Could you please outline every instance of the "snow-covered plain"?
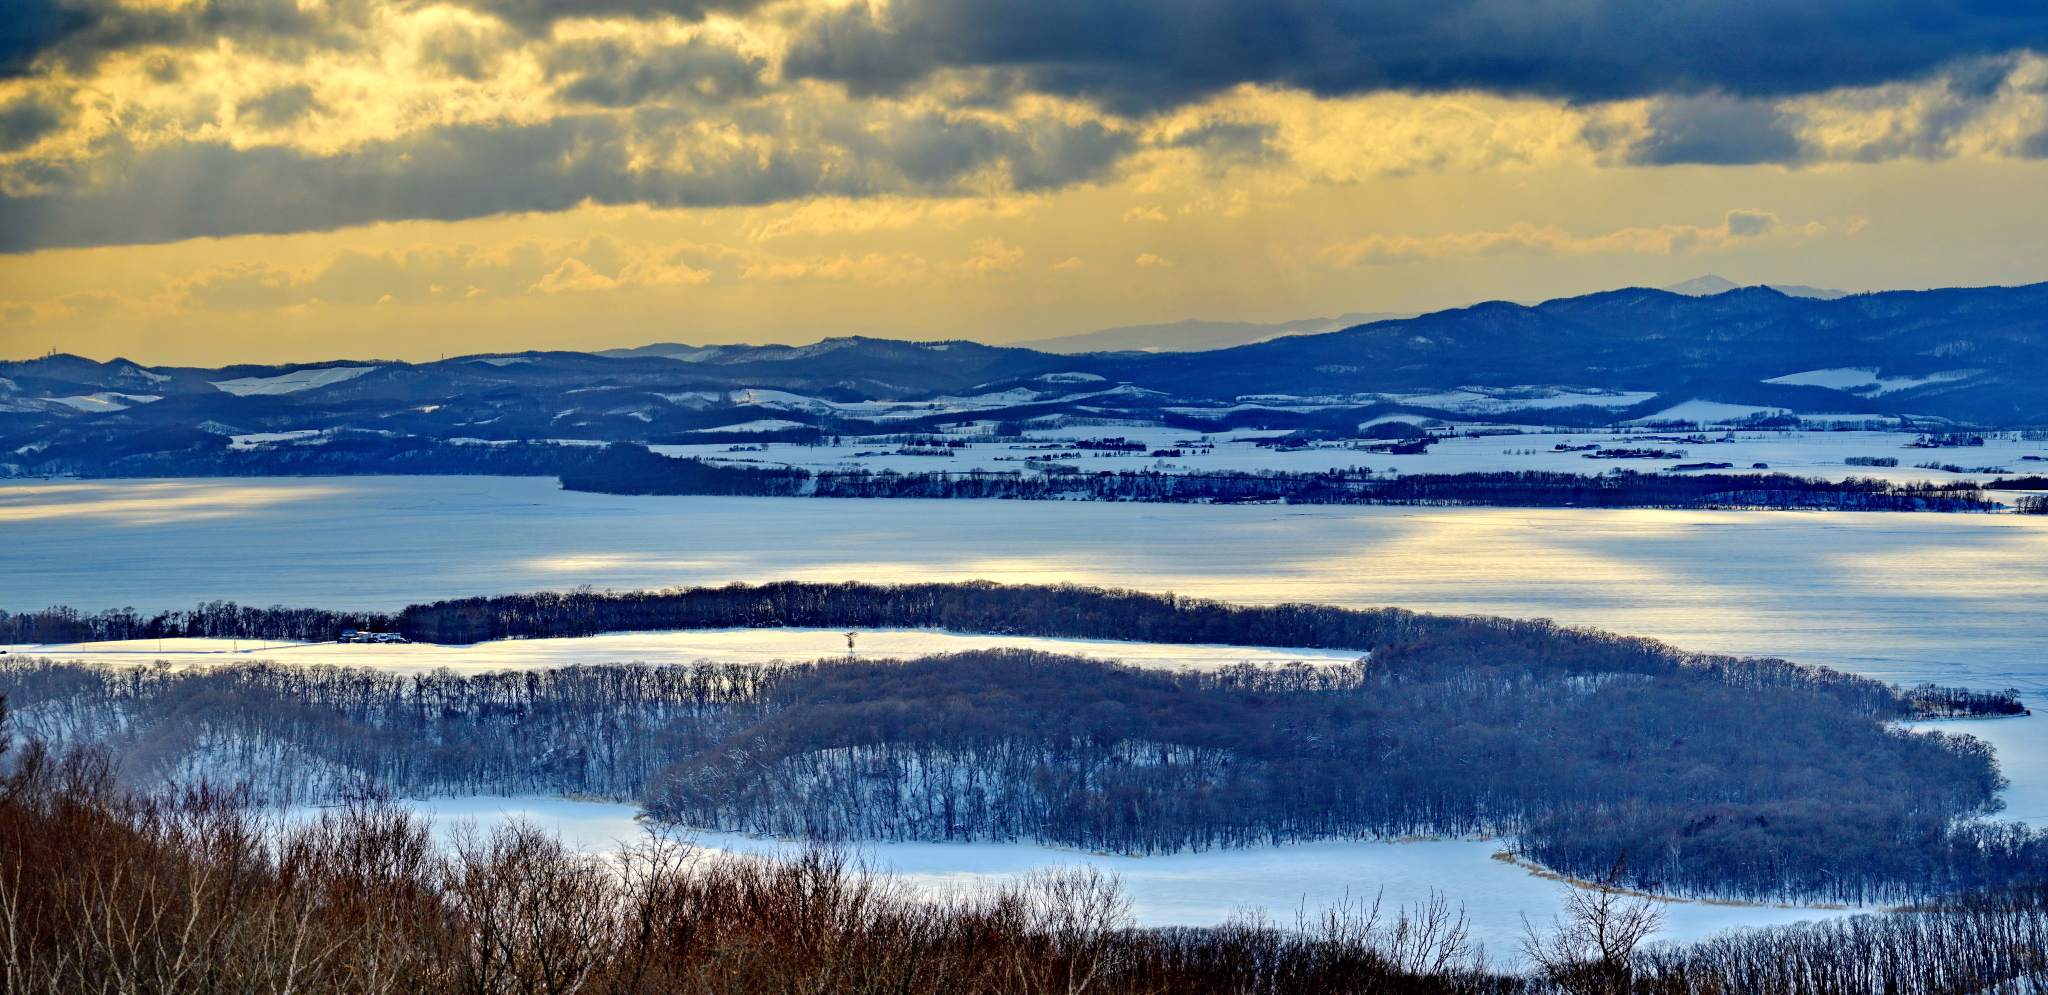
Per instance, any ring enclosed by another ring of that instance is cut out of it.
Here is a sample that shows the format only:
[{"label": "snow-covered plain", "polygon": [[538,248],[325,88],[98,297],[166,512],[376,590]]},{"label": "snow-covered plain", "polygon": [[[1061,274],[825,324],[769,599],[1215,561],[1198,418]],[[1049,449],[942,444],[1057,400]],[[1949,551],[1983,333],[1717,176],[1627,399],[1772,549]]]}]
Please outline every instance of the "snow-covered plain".
[{"label": "snow-covered plain", "polygon": [[[1382,900],[1384,911],[1419,907],[1435,894],[1445,895],[1468,915],[1473,935],[1495,963],[1514,963],[1524,915],[1540,928],[1561,910],[1564,885],[1494,857],[1500,843],[1481,840],[1431,840],[1396,843],[1332,842],[1135,858],[1022,844],[982,843],[869,843],[849,848],[848,855],[875,869],[895,873],[913,888],[934,895],[955,894],[1013,881],[1036,868],[1091,865],[1118,875],[1141,925],[1212,925],[1250,909],[1263,909],[1278,923],[1290,924],[1300,909],[1315,917],[1319,910],[1345,902]],[[517,818],[559,835],[573,849],[599,855],[640,840],[649,830],[631,805],[526,796],[413,800],[404,804],[429,816],[443,834],[465,820],[481,827]],[[1667,901],[1665,927],[1657,939],[1688,940],[1733,926],[1761,926],[1847,914],[1847,910]],[[725,833],[678,831],[673,835],[705,847],[740,853],[793,855],[804,844]]]},{"label": "snow-covered plain", "polygon": [[[846,656],[845,629],[776,628],[613,633],[577,638],[502,640],[471,645],[306,643],[194,638],[12,646],[13,653],[110,664],[169,663],[178,666],[202,666],[258,660],[285,664],[365,667],[404,673],[424,673],[445,667],[460,674],[614,663],[685,664],[700,660],[752,664]],[[1014,648],[1118,660],[1133,666],[1209,669],[1234,664],[1346,664],[1362,656],[1356,652],[1215,645],[1175,645],[1094,640],[971,635],[912,629],[857,629],[856,650],[862,659],[905,658],[983,648]]]}]

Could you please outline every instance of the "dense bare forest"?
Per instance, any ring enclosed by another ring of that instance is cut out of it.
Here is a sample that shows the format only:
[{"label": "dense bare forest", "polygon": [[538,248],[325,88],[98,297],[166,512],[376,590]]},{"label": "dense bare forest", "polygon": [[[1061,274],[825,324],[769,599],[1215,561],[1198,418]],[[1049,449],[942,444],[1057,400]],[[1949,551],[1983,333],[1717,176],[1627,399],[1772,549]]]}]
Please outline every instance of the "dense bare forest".
[{"label": "dense bare forest", "polygon": [[831,839],[1029,840],[1137,853],[1324,839],[1483,832],[1517,834],[1526,855],[1578,876],[1596,875],[1626,852],[1631,885],[1678,893],[1892,902],[2019,883],[2048,856],[2048,842],[2022,829],[1960,820],[1986,809],[2001,781],[1987,747],[1970,737],[1898,732],[1883,720],[1915,714],[1916,699],[1955,699],[1777,662],[1689,656],[1651,644],[1529,623],[1462,623],[1381,646],[1369,659],[1348,667],[1231,668],[1215,673],[1175,673],[1023,651],[978,651],[910,661],[827,661],[779,666],[586,667],[467,676],[258,665],[206,670],[118,669],[7,658],[0,679],[26,732],[55,744],[106,746],[126,784],[240,783],[263,801],[324,801],[360,795],[567,792],[642,800],[655,814],[686,825]]},{"label": "dense bare forest", "polygon": [[257,665],[200,670],[95,667],[14,656],[0,665],[0,684],[28,734],[60,746],[104,746],[122,783],[140,788],[234,782],[266,802],[322,801],[376,794],[579,793],[635,800],[682,825],[833,839],[1031,840],[1138,854],[1321,839],[1480,833],[1513,834],[1526,857],[1585,878],[1627,856],[1624,884],[1660,892],[1861,902],[1926,900],[1974,889],[2027,887],[2048,857],[2048,839],[2019,825],[1985,821],[2002,780],[1988,748],[1970,736],[1901,732],[1895,719],[2020,713],[2017,695],[1925,686],[1909,689],[1783,661],[1685,653],[1654,641],[1531,621],[1298,604],[1247,606],[1127,590],[979,582],[899,585],[784,583],[646,592],[547,592],[416,604],[393,616],[215,603],[154,615],[62,609],[0,617],[9,638],[117,639],[185,635],[328,639],[337,626],[386,627],[442,644],[618,631],[766,626],[923,627],[973,633],[1357,650],[1358,663],[1178,673],[1021,651],[982,651],[907,661],[836,660],[762,667],[614,665],[464,676]]},{"label": "dense bare forest", "polygon": [[787,995],[792,992],[907,995],[1599,995],[2037,995],[2048,988],[2048,919],[2037,890],[1981,893],[1951,906],[1733,933],[1692,945],[1640,945],[1655,908],[1612,890],[1584,891],[1562,921],[1532,931],[1527,968],[1511,973],[1477,955],[1461,915],[1440,902],[1405,911],[1355,903],[1291,923],[1244,916],[1216,928],[1137,929],[1115,880],[1086,872],[1040,874],[1018,884],[942,901],[918,896],[825,850],[784,862],[726,856],[651,839],[608,860],[586,858],[518,823],[437,846],[420,818],[373,803],[336,809],[310,822],[284,826],[220,794],[138,795],[119,790],[103,757],[90,750],[57,755],[34,743],[8,757],[0,786],[0,976],[7,992],[77,995],[110,992],[270,995],[572,995]]}]

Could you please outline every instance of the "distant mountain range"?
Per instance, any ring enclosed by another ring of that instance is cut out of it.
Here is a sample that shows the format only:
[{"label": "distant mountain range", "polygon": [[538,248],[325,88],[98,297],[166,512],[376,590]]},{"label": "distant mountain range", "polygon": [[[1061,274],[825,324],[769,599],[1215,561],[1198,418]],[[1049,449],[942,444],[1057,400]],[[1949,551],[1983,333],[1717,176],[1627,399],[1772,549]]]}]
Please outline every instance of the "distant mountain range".
[{"label": "distant mountain range", "polygon": [[[1222,322],[1188,319],[1175,323],[1126,326],[1060,337],[1004,343],[1009,346],[1059,354],[1125,351],[1162,352],[1207,351],[1263,342],[1288,335],[1321,334],[1378,321],[1417,317],[1415,312],[1348,313],[1335,318],[1312,318],[1278,323]],[[1712,296],[1743,286],[1712,273],[1661,289],[1689,296]],[[1849,296],[1844,291],[1789,284],[1767,285],[1789,296],[1828,300]],[[607,350],[600,355],[662,354],[689,351],[691,347],[667,344],[632,350]]]},{"label": "distant mountain range", "polygon": [[[1709,274],[1661,289],[1689,296],[1711,296],[1742,288],[1741,285],[1716,275]],[[1800,285],[1768,284],[1770,288],[1789,296],[1827,300],[1848,296],[1848,292]]]},{"label": "distant mountain range", "polygon": [[1066,354],[1124,351],[1163,352],[1206,351],[1262,342],[1288,335],[1326,333],[1375,321],[1415,317],[1413,312],[1349,313],[1335,318],[1315,318],[1268,324],[1241,322],[1215,322],[1190,319],[1168,324],[1126,326],[1067,336],[1006,344],[1043,352]]},{"label": "distant mountain range", "polygon": [[1053,416],[1150,419],[1197,429],[1312,428],[1341,433],[1390,415],[1470,422],[1597,426],[1624,422],[1792,418],[1804,415],[1849,422],[1903,417],[1926,425],[2048,425],[2048,283],[2030,286],[1886,292],[1818,299],[1755,286],[1700,297],[1638,287],[1526,305],[1497,302],[1206,351],[1061,353],[963,342],[918,343],[850,336],[799,347],[658,345],[607,353],[547,352],[469,356],[422,364],[354,362],[196,369],[55,356],[0,365],[0,463],[13,473],[84,472],[180,447],[275,445],[297,434],[351,430],[383,438],[627,440],[668,443],[926,431],[975,419],[1016,422]]}]

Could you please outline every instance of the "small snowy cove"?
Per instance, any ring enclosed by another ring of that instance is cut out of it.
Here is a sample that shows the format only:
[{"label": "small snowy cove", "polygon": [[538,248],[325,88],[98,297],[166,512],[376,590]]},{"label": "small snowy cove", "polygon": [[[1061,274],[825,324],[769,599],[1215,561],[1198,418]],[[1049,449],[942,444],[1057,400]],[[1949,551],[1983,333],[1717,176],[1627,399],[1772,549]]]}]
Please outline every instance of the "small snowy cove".
[{"label": "small snowy cove", "polygon": [[[387,610],[438,598],[589,585],[620,590],[785,579],[1072,581],[1255,603],[1293,601],[1533,617],[1658,638],[1692,650],[1782,657],[1898,681],[2018,689],[2034,704],[2048,689],[2048,657],[2036,607],[2048,593],[2048,519],[2016,515],[1372,507],[1220,506],[1038,502],[631,497],[563,492],[549,479],[465,477],[0,482],[0,535],[18,568],[0,573],[0,607],[187,608],[202,600]],[[1257,906],[1282,923],[1347,898],[1415,907],[1437,891],[1463,907],[1494,958],[1512,959],[1524,916],[1541,925],[1559,906],[1560,884],[1495,858],[1498,841],[1442,840],[1393,843],[1329,843],[1131,858],[1014,844],[874,844],[858,855],[934,892],[980,885],[1039,866],[1090,863],[1120,874],[1142,924],[1210,924]],[[233,660],[470,671],[586,663],[796,660],[845,653],[840,632],[789,629],[623,634],[460,647],[297,645],[201,640],[17,648],[64,659],[203,665]],[[861,634],[860,656],[903,656],[981,646],[1021,646],[1169,667],[1354,660],[1356,653],[1265,647],[1166,646],[889,630]],[[449,798],[410,802],[438,820],[528,818],[597,853],[644,833],[632,806],[542,798]],[[2011,782],[2001,815],[2048,827],[2048,717],[1919,724],[1977,735],[1993,745]],[[1669,902],[1665,939],[1844,913],[1840,911]],[[792,843],[701,833],[699,844],[739,851],[785,851]]]}]

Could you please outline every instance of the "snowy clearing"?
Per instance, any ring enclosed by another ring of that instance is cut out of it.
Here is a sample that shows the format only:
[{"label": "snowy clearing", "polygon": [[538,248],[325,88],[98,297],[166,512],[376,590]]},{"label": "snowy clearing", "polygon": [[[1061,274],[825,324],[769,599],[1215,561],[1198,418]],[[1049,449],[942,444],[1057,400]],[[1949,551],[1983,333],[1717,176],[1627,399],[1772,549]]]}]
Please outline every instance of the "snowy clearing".
[{"label": "snowy clearing", "polygon": [[1712,422],[1742,419],[1753,415],[1770,413],[1778,409],[1756,406],[1732,404],[1694,399],[1686,401],[1646,417],[1633,420],[1630,424],[1653,424],[1677,421]]},{"label": "snowy clearing", "polygon": [[219,389],[238,396],[288,394],[344,381],[369,373],[379,367],[336,367],[302,370],[271,377],[249,377],[211,383]]},{"label": "snowy clearing", "polygon": [[804,423],[778,419],[763,419],[712,428],[688,430],[693,433],[721,432],[728,433],[760,433],[784,431],[789,429],[806,427]]},{"label": "snowy clearing", "polygon": [[[258,660],[285,664],[349,666],[418,674],[444,667],[466,673],[620,663],[685,664],[701,660],[750,664],[846,657],[845,629],[773,628],[614,633],[578,638],[502,640],[470,645],[301,643],[199,638],[7,646],[15,654],[112,664],[142,664],[162,660],[178,666],[205,666]],[[1363,655],[1358,652],[1213,645],[1176,645],[1095,640],[976,635],[905,629],[857,629],[857,655],[863,659],[904,658],[985,648],[1015,648],[1116,660],[1140,667],[1211,669],[1238,663],[1281,664],[1297,661],[1321,665],[1350,663]]]},{"label": "snowy clearing", "polygon": [[157,395],[136,395],[114,392],[98,392],[88,395],[52,398],[52,402],[88,412],[97,412],[123,410],[136,405],[151,403],[162,399]]},{"label": "snowy clearing", "polygon": [[1843,391],[1869,397],[1930,384],[1966,379],[1984,373],[1980,368],[1938,372],[1922,377],[1879,377],[1875,368],[1834,368],[1785,375],[1761,381],[1769,384],[1814,386]]}]

